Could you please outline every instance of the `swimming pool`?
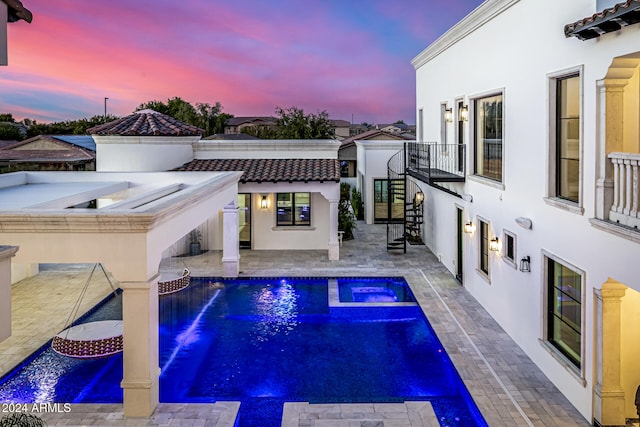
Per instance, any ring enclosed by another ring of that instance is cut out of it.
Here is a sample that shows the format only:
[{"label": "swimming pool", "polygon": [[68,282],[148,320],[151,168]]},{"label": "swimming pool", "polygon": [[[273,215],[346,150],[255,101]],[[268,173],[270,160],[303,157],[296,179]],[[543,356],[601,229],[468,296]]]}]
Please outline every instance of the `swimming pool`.
[{"label": "swimming pool", "polygon": [[[418,305],[411,302],[370,301],[330,305],[331,281],[356,283],[352,288],[386,288],[370,279],[274,278],[224,280],[223,288],[214,285],[217,279],[194,278],[190,287],[181,292],[160,298],[160,401],[165,402],[200,403],[222,400],[242,401],[239,414],[240,426],[279,426],[284,401],[307,401],[315,403],[401,402],[407,400],[430,400],[438,416],[453,426],[487,426]],[[121,403],[122,355],[89,361],[66,358],[45,347],[15,370],[0,380],[0,402]],[[89,315],[88,321],[115,317],[120,309],[116,298]],[[408,287],[394,290],[395,295],[409,291]]]}]

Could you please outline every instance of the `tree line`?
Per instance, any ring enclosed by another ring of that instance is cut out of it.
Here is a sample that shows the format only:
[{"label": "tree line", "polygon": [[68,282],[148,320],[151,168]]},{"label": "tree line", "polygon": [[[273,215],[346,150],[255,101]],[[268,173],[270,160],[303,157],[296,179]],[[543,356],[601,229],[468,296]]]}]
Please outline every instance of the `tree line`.
[{"label": "tree line", "polygon": [[[334,136],[334,129],[325,110],[316,114],[305,114],[303,109],[296,107],[284,108],[276,107],[276,125],[272,126],[247,129],[246,133],[262,139],[326,139]],[[178,97],[173,97],[164,102],[155,100],[140,104],[135,111],[151,109],[197,127],[203,130],[203,137],[219,133],[224,133],[225,123],[234,115],[221,112],[223,108],[221,104],[198,103],[194,105]],[[21,140],[40,135],[82,135],[87,133],[87,129],[120,118],[113,115],[96,115],[90,118],[49,123],[39,123],[31,119],[22,120],[26,126],[26,135],[10,113],[0,114],[0,140]]]}]

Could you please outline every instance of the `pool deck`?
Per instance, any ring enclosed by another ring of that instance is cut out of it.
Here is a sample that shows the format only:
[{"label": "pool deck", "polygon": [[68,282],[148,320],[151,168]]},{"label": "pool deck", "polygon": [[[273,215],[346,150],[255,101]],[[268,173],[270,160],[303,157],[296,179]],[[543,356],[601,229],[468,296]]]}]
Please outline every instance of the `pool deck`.
[{"label": "pool deck", "polygon": [[[405,276],[422,308],[490,426],[586,426],[590,425],[467,291],[455,281],[451,274],[425,246],[408,246],[407,253],[385,251],[385,226],[359,223],[353,240],[343,242],[339,261],[328,261],[326,251],[241,251],[240,275],[257,277],[280,276]],[[12,337],[0,344],[0,375],[5,373],[58,332],[64,324],[92,266],[46,266],[38,276],[21,281],[13,286],[12,299],[14,313]],[[191,405],[161,404],[151,418],[122,418],[122,405],[72,405],[69,413],[41,413],[49,426],[193,426],[232,427],[238,408],[238,402],[220,402],[214,405]],[[409,401],[406,406],[394,405],[391,414],[379,405],[359,405],[356,411],[349,405],[308,405],[304,403],[288,404],[282,427],[353,427],[357,426],[398,427],[433,426],[433,420],[416,416]],[[183,260],[194,276],[219,276],[222,270],[221,253],[213,250],[199,256],[163,262],[161,271],[181,270]],[[87,308],[110,292],[108,284],[102,277],[104,283],[91,285],[83,303]]]}]

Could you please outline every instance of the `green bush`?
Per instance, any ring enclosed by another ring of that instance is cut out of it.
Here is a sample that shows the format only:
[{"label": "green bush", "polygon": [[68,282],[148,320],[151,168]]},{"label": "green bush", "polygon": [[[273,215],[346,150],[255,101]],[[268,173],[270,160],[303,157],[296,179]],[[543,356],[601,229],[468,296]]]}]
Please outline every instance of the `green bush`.
[{"label": "green bush", "polygon": [[364,220],[364,205],[360,191],[354,187],[351,194],[351,201],[354,211],[357,220]]}]

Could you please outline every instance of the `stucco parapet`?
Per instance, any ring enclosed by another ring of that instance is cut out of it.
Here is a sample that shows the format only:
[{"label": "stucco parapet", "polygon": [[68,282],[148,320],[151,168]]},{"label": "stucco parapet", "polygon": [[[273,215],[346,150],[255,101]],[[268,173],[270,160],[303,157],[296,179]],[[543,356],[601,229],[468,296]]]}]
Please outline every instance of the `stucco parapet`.
[{"label": "stucco parapet", "polygon": [[435,41],[414,58],[411,63],[416,70],[443,52],[456,43],[470,34],[520,1],[521,0],[496,0],[484,2]]},{"label": "stucco parapet", "polygon": [[187,188],[179,192],[160,199],[140,208],[130,209],[97,210],[93,211],[84,210],[71,211],[67,209],[52,210],[36,209],[25,209],[18,211],[5,211],[0,214],[0,232],[32,232],[129,232],[134,233],[145,232],[151,229],[183,211],[185,206],[189,206],[198,203],[224,191],[231,185],[237,185],[243,172],[228,172],[214,176],[210,179]]},{"label": "stucco parapet", "polygon": [[114,135],[108,136],[92,135],[97,146],[98,145],[114,144],[137,145],[190,145],[198,141],[201,137],[197,136],[140,136]]},{"label": "stucco parapet", "polygon": [[264,152],[274,152],[278,153],[283,152],[289,153],[293,151],[311,152],[324,151],[333,151],[337,152],[340,147],[341,142],[337,140],[201,140],[194,144],[194,151],[219,151],[236,152],[240,153],[245,152],[253,152],[257,151]]},{"label": "stucco parapet", "polygon": [[356,140],[355,142],[356,146],[361,148],[365,150],[377,150],[402,149],[406,142],[413,142],[406,140],[364,140],[360,141]]}]

